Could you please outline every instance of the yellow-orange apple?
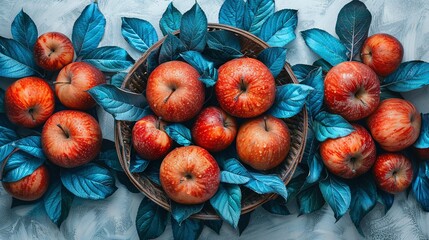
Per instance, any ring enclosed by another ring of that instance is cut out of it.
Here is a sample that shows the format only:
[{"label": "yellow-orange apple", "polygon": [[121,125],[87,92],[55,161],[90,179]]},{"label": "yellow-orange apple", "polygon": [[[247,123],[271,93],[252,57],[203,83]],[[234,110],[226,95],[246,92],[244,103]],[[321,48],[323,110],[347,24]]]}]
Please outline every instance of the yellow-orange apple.
[{"label": "yellow-orange apple", "polygon": [[36,64],[42,68],[49,71],[54,71],[59,70],[65,66],[73,61],[74,55],[74,50],[73,45],[69,38],[63,34],[58,32],[48,32],[41,35],[36,41],[34,47],[34,56]]}]

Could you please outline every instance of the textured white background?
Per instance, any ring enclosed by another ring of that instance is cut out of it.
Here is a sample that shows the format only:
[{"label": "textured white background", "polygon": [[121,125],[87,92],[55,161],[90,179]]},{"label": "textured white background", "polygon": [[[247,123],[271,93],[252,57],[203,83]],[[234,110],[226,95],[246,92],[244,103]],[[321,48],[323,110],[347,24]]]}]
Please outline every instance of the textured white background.
[{"label": "textured white background", "polygon": [[[10,209],[11,199],[0,186],[0,239],[138,239],[134,224],[136,212],[143,195],[130,193],[118,182],[119,189],[112,197],[102,201],[94,201],[75,199],[68,218],[59,229],[51,223],[41,207],[33,206]],[[326,204],[321,210],[311,214],[297,217],[296,205],[291,205],[292,216],[273,216],[259,208],[253,215],[249,227],[241,237],[230,227],[226,223],[222,228],[220,237],[207,228],[202,232],[201,239],[323,239],[361,239],[347,215],[336,223],[331,209]],[[429,0],[363,0],[373,16],[370,33],[384,32],[396,36],[402,43],[405,50],[404,61],[415,60],[429,61]],[[402,194],[397,196],[391,210],[385,215],[382,207],[378,205],[362,221],[363,230],[367,239],[429,239],[429,215],[421,210],[411,195],[408,199]],[[0,0],[0,36],[11,37],[10,25],[17,13],[22,9],[35,21],[40,34],[50,31],[59,31],[71,37],[72,25],[90,0],[35,0],[31,1],[17,0]],[[297,39],[288,46],[288,61],[293,65],[299,63],[311,64],[317,58],[305,45],[298,31],[315,27],[324,29],[333,34],[338,11],[350,0],[322,0],[284,1],[276,0],[276,10],[286,8],[297,9],[299,21],[297,29]],[[101,44],[125,47],[136,60],[140,55],[131,49],[120,34],[121,17],[134,17],[151,21],[161,37],[158,22],[170,0],[99,0],[99,6],[107,21],[105,34]],[[416,104],[419,110],[424,113],[429,112],[429,88],[424,88],[403,95]],[[217,22],[218,13],[223,0],[198,0],[210,22]],[[101,121],[105,138],[113,140],[113,122],[110,116],[102,114]],[[178,0],[173,3],[183,13],[194,4],[194,0]],[[171,227],[167,226],[166,232],[159,239],[172,239]],[[9,81],[3,81],[0,86],[5,87]]]}]

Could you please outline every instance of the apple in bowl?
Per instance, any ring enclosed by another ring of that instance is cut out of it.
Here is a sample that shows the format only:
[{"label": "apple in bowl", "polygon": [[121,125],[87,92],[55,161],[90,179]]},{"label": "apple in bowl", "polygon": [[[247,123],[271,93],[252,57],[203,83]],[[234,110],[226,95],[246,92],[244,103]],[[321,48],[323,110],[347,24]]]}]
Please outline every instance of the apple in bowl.
[{"label": "apple in bowl", "polygon": [[413,179],[413,167],[411,161],[401,153],[383,153],[378,156],[373,168],[373,173],[377,186],[384,191],[394,194],[401,192],[407,189],[410,185]]},{"label": "apple in bowl", "polygon": [[48,32],[38,37],[35,43],[33,51],[36,64],[42,68],[49,71],[54,71],[62,69],[65,66],[73,61],[74,55],[74,50],[73,45],[69,38],[63,34],[58,32]]}]

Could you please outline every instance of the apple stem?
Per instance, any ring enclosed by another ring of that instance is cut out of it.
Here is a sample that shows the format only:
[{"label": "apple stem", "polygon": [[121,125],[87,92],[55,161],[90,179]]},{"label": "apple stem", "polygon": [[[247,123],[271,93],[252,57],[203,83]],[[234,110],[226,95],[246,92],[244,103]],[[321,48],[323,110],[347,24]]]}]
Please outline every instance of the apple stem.
[{"label": "apple stem", "polygon": [[243,75],[240,79],[241,83],[240,81],[240,91],[241,91],[235,98],[234,96],[234,101],[237,101],[238,99],[241,95],[242,94],[247,90],[244,82],[244,78]]},{"label": "apple stem", "polygon": [[33,121],[35,121],[34,114],[33,116],[34,110],[35,109],[31,108],[29,109],[29,113]]},{"label": "apple stem", "polygon": [[265,131],[269,132],[268,131],[267,118],[267,116],[264,116],[264,123]]},{"label": "apple stem", "polygon": [[166,103],[174,92],[175,92],[176,89],[172,89],[172,91],[167,97],[164,101],[164,103]]},{"label": "apple stem", "polygon": [[57,81],[53,83],[54,85],[61,84],[70,84],[70,81],[66,82],[68,81],[64,82],[66,81]]},{"label": "apple stem", "polygon": [[156,121],[156,128],[158,129],[162,129],[160,128],[161,126],[161,117],[158,117]]},{"label": "apple stem", "polygon": [[62,130],[66,137],[67,138],[71,137],[70,136],[68,132],[64,130],[64,128],[59,124],[56,125]]}]

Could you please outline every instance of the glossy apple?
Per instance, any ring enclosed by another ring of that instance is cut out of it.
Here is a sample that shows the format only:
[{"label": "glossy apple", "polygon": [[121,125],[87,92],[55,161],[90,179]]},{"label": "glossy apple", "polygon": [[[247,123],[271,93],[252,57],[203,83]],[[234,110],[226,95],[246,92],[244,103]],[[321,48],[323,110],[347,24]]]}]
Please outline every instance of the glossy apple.
[{"label": "glossy apple", "polygon": [[373,172],[377,186],[382,190],[390,193],[395,194],[403,191],[407,189],[410,185],[413,179],[413,167],[411,161],[401,153],[383,153],[378,156],[373,168]]},{"label": "glossy apple", "polygon": [[55,105],[55,97],[53,91],[47,82],[40,78],[34,77],[25,77],[14,82],[5,90],[5,97],[4,101],[6,114],[10,121],[16,125],[28,128],[32,128],[43,124],[53,113]]},{"label": "glossy apple", "polygon": [[81,110],[85,110],[93,108],[96,104],[95,100],[86,92],[91,88],[101,84],[106,83],[105,77],[102,72],[95,67],[90,64],[83,62],[73,62],[64,67],[59,73],[54,83],[55,87],[55,92],[58,98],[62,104],[68,108]]},{"label": "glossy apple", "polygon": [[202,110],[198,116],[192,128],[192,136],[195,144],[204,148],[209,151],[213,152],[217,152],[226,149],[234,140],[236,136],[237,132],[237,124],[234,118],[229,115],[224,111],[217,107],[208,107]]},{"label": "glossy apple", "polygon": [[366,65],[359,62],[350,61],[339,64],[333,67],[327,74],[325,78],[324,87],[325,104],[331,112],[339,114],[348,120],[353,121],[364,118],[371,114],[378,106],[380,99],[380,83],[376,74]]},{"label": "glossy apple", "polygon": [[320,144],[320,154],[323,161],[328,170],[332,173],[343,178],[349,179],[354,178],[367,172],[373,165],[376,159],[376,149],[374,141],[368,131],[363,127],[357,124],[352,124],[355,131],[347,136],[339,138],[326,140]]},{"label": "glossy apple", "polygon": [[12,197],[24,201],[33,201],[38,199],[42,197],[47,190],[49,186],[49,172],[46,166],[44,164],[38,168],[31,174],[15,182],[3,182],[2,184],[5,191],[9,193]]},{"label": "glossy apple", "polygon": [[139,156],[146,160],[158,160],[163,158],[171,149],[173,145],[173,141],[164,130],[166,123],[157,117],[153,115],[147,115],[136,122],[132,130],[132,143],[134,148]]},{"label": "glossy apple", "polygon": [[398,68],[402,61],[403,55],[403,46],[395,37],[388,34],[381,33],[377,33],[367,38],[362,47],[361,52],[361,58],[363,62],[371,68],[379,75],[384,77],[395,71]]},{"label": "glossy apple", "polygon": [[215,93],[218,101],[222,109],[223,109],[232,116],[243,118],[250,118],[258,116],[265,112],[271,107],[275,100],[276,86],[274,78],[269,70],[263,63],[256,59],[245,57],[231,60],[222,65],[219,69],[218,74],[218,79],[215,85]]},{"label": "glossy apple", "polygon": [[220,181],[220,170],[216,161],[208,151],[198,146],[188,146],[176,148],[167,155],[162,162],[160,168],[160,179],[162,187],[169,197],[176,202],[183,204],[197,204],[202,203],[210,199],[217,191]]},{"label": "glossy apple", "polygon": [[89,162],[95,158],[100,152],[102,141],[102,133],[98,122],[90,115],[84,112],[73,110],[65,110],[53,114],[46,122],[43,128],[41,135],[42,148],[47,158],[53,163],[61,167],[70,168],[80,166]]},{"label": "glossy apple", "polygon": [[421,123],[421,118],[420,114],[412,103],[406,100],[395,98],[391,98],[382,101],[376,110],[367,120],[369,129],[375,141],[379,143],[381,147],[387,151],[394,152],[402,150],[412,145],[417,139],[420,133]]},{"label": "glossy apple", "polygon": [[58,32],[48,32],[40,36],[35,43],[34,48],[34,56],[36,64],[42,68],[49,71],[54,71],[59,70],[65,66],[73,61],[74,55],[74,50],[73,45],[69,38],[63,34]]},{"label": "glossy apple", "polygon": [[161,64],[153,70],[148,79],[146,89],[146,97],[149,105],[155,114],[155,115],[160,116],[163,120],[173,122],[180,122],[192,119],[194,117],[199,113],[203,106],[205,98],[205,88],[203,84],[199,79],[199,72],[190,65],[184,62],[178,61],[169,61]]},{"label": "glossy apple", "polygon": [[237,134],[236,147],[238,156],[241,161],[255,169],[260,170],[269,170],[279,165],[283,161],[284,161],[288,154],[290,149],[290,133],[288,128],[284,121],[269,115],[265,116],[261,116],[257,118],[249,120],[241,125]]}]

